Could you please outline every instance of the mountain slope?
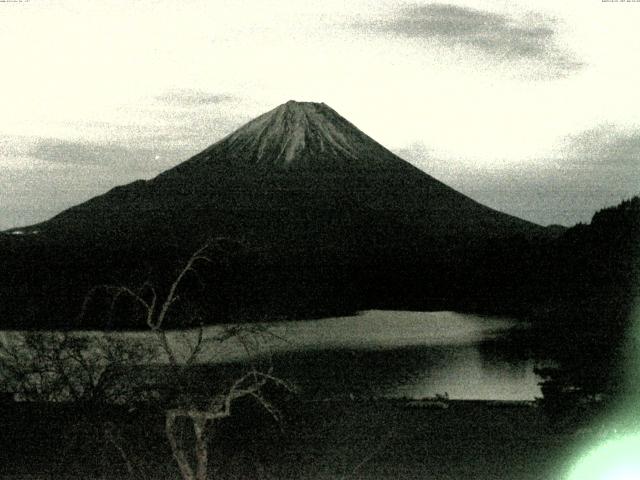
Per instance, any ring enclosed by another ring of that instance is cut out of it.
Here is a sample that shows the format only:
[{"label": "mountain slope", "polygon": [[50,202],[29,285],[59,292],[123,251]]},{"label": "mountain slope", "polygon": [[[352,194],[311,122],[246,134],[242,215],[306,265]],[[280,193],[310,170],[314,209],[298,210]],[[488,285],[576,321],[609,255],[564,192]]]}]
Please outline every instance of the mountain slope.
[{"label": "mountain slope", "polygon": [[291,101],[255,119],[194,157],[148,181],[140,181],[120,187],[64,212],[36,227],[42,234],[93,235],[119,231],[124,235],[149,229],[170,230],[175,235],[185,232],[190,235],[207,231],[222,235],[240,235],[251,238],[263,237],[265,214],[282,227],[302,223],[316,231],[324,222],[344,216],[347,224],[353,215],[368,223],[399,223],[417,234],[449,237],[464,234],[497,236],[544,231],[541,227],[490,209],[453,190],[404,161],[371,139],[326,105]]}]

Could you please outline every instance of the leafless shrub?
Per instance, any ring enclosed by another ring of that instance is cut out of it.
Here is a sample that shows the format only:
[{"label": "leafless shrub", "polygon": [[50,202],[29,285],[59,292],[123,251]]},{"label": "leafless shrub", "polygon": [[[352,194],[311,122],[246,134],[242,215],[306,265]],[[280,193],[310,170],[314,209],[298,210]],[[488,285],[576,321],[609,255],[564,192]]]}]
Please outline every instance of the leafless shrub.
[{"label": "leafless shrub", "polygon": [[13,394],[16,400],[37,401],[110,401],[104,382],[104,373],[108,366],[134,364],[153,359],[157,354],[157,348],[145,342],[123,336],[93,333],[51,332],[6,332],[0,339],[0,390]]}]

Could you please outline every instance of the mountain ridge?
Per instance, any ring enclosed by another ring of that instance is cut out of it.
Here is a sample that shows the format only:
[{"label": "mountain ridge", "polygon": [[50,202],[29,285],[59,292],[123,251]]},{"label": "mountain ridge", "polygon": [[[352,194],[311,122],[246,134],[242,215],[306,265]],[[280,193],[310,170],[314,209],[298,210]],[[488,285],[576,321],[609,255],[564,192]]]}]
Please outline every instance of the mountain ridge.
[{"label": "mountain ridge", "polygon": [[[118,187],[58,214],[51,219],[22,229],[27,232],[34,231],[58,230],[56,224],[66,224],[70,232],[77,231],[73,223],[98,223],[91,219],[93,206],[97,209],[93,216],[104,217],[119,216],[124,222],[129,211],[158,213],[172,208],[169,200],[173,199],[184,215],[190,211],[206,209],[211,211],[288,210],[298,208],[294,203],[302,203],[307,209],[334,210],[349,209],[385,212],[405,212],[406,220],[421,223],[428,221],[434,225],[433,230],[445,230],[455,223],[454,230],[464,229],[464,221],[484,229],[486,234],[500,234],[501,225],[521,231],[543,231],[544,227],[492,209],[458,192],[404,160],[368,136],[324,103],[288,101],[250,121],[189,159],[149,180],[140,180]],[[144,221],[144,215],[131,215],[131,222]],[[463,211],[469,211],[459,222],[454,221]],[[95,231],[99,226],[86,225],[86,230]],[[436,209],[446,214],[437,216]]]}]

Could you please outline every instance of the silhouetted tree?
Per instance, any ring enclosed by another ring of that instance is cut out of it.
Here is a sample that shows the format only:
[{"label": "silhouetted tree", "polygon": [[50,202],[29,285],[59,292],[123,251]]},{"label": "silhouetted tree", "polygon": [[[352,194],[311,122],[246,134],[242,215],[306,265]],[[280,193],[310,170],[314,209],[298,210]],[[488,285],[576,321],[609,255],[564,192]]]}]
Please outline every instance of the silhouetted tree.
[{"label": "silhouetted tree", "polygon": [[[205,403],[199,402],[188,389],[177,392],[165,412],[165,433],[183,480],[205,480],[208,476],[209,450],[209,430],[217,423],[231,416],[236,402],[244,398],[253,399],[275,419],[279,420],[279,412],[263,392],[263,387],[269,383],[274,384],[286,389],[292,389],[287,383],[273,375],[273,368],[260,369],[252,362],[247,372],[231,382],[226,388],[222,385],[219,393],[210,397]],[[140,307],[147,327],[155,334],[175,381],[179,382],[189,375],[190,367],[202,360],[203,346],[227,341],[234,339],[240,342],[249,357],[253,354],[252,347],[260,344],[261,340],[270,334],[264,326],[250,324],[229,326],[222,329],[221,333],[211,336],[207,335],[202,324],[194,331],[182,332],[185,340],[179,347],[170,337],[165,327],[173,307],[188,293],[183,287],[187,276],[198,276],[198,265],[213,262],[208,254],[214,245],[208,241],[189,258],[164,295],[159,293],[151,282],[147,282],[139,289],[135,290],[122,286],[103,285],[93,288],[85,303],[85,307],[98,290],[102,290],[111,295],[113,307],[120,298],[128,298]],[[191,424],[194,441],[191,456],[196,460],[193,465],[189,460],[190,456],[176,433],[177,423],[183,419]]]}]

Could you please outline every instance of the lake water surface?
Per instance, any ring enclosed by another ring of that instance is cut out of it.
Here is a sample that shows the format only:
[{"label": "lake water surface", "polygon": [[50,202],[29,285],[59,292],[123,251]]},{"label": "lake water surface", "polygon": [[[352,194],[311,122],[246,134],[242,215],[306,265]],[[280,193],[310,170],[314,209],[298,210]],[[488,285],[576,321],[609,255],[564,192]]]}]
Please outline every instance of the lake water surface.
[{"label": "lake water surface", "polygon": [[[317,399],[351,397],[403,397],[418,398],[447,393],[451,399],[529,400],[540,396],[539,379],[533,372],[534,363],[501,341],[512,329],[523,328],[522,324],[510,319],[446,312],[376,311],[365,311],[358,316],[275,323],[270,328],[271,335],[261,341],[260,349],[271,354],[276,374],[298,383],[305,396]],[[241,345],[232,341],[223,346],[212,344],[202,358],[215,358],[219,361],[229,361],[243,357]],[[208,327],[208,334],[214,334],[217,327]]]},{"label": "lake water surface", "polygon": [[[268,359],[275,375],[295,383],[304,397],[315,399],[391,397],[422,398],[446,393],[452,399],[531,400],[540,396],[539,379],[533,372],[534,363],[503,340],[508,333],[524,326],[516,320],[450,312],[419,312],[370,310],[354,316],[313,320],[291,321],[268,324],[267,331],[257,338],[253,335],[232,338],[222,343],[213,339],[224,331],[224,326],[205,327],[203,348],[197,362],[204,363],[237,363],[249,359]],[[184,353],[197,337],[197,331],[168,333],[175,351]],[[77,335],[124,335],[157,345],[158,338],[151,332],[102,333],[84,332]],[[161,357],[152,363],[167,361]]]}]

